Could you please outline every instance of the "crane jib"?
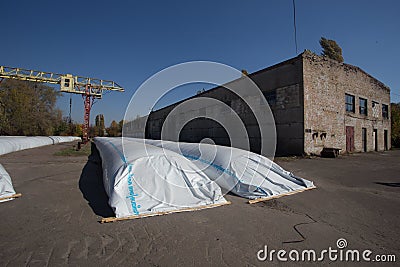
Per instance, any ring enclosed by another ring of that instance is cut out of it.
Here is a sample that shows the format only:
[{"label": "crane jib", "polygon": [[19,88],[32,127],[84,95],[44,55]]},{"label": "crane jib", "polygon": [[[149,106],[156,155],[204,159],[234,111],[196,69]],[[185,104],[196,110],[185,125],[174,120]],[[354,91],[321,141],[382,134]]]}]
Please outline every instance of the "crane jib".
[{"label": "crane jib", "polygon": [[70,74],[62,74],[25,69],[12,67],[0,66],[0,82],[4,79],[13,79],[25,81],[54,84],[60,84],[60,91],[68,93],[81,94],[84,98],[84,113],[83,136],[83,142],[86,143],[89,139],[88,135],[90,115],[91,106],[93,105],[93,98],[102,98],[103,90],[107,90],[124,92],[124,89],[114,81],[83,77],[81,76],[74,76]]}]

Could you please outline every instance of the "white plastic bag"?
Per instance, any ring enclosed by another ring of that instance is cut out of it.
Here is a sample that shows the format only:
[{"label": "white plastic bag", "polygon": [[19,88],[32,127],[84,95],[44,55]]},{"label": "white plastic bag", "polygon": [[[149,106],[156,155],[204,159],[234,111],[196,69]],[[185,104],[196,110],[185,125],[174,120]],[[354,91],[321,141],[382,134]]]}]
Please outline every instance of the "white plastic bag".
[{"label": "white plastic bag", "polygon": [[[9,197],[15,194],[16,193],[13,187],[11,179],[9,175],[1,164],[0,165],[0,199]],[[8,201],[13,199],[14,198],[10,198],[6,199],[0,200],[0,202],[3,202]]]}]

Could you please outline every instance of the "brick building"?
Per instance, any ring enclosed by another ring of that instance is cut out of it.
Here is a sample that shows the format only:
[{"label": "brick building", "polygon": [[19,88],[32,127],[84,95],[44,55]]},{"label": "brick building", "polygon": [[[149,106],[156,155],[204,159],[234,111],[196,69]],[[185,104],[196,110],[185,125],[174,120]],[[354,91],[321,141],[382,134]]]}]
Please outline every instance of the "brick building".
[{"label": "brick building", "polygon": [[[371,76],[358,67],[335,61],[306,51],[296,57],[248,75],[258,86],[267,100],[274,115],[277,138],[276,155],[320,154],[324,147],[341,149],[341,153],[345,152],[380,151],[390,149],[390,89],[381,82]],[[248,106],[234,94],[222,87],[217,87],[190,98],[201,96],[214,98],[222,101],[231,107],[245,124],[249,137],[251,150],[260,153],[260,134],[257,123]],[[207,137],[213,139],[216,144],[225,145],[230,145],[229,138],[223,127],[214,121],[203,118],[198,118],[187,123],[180,133],[180,141],[191,142],[197,142]],[[150,113],[146,126],[146,138],[161,139],[161,129],[163,122],[168,115],[182,101]],[[198,112],[192,114],[202,114]]]},{"label": "brick building", "polygon": [[323,146],[336,147],[348,152],[379,151],[390,149],[391,124],[390,119],[390,89],[382,83],[357,67],[337,62],[305,52],[302,56],[303,66],[304,108],[304,152],[318,154]]}]

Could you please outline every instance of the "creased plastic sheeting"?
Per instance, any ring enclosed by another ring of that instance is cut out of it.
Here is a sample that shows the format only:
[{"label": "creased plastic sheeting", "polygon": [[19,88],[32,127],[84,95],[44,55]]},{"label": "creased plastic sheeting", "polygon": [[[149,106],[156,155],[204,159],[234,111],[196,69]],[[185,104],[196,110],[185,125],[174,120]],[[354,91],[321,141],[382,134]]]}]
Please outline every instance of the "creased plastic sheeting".
[{"label": "creased plastic sheeting", "polygon": [[[245,198],[254,199],[276,197],[290,193],[307,189],[314,188],[313,182],[296,176],[290,172],[286,171],[278,165],[264,156],[240,149],[202,143],[188,143],[154,140],[145,139],[144,142],[161,148],[179,153],[186,157],[209,177],[220,185],[223,189]],[[143,142],[143,139],[131,138],[138,142]],[[130,138],[124,138],[124,142],[130,139]]]},{"label": "creased plastic sheeting", "polygon": [[228,203],[224,198],[218,185],[211,180],[192,163],[181,155],[171,151],[165,153],[161,148],[132,141],[124,141],[123,148],[121,138],[112,138],[98,137],[93,140],[102,158],[103,178],[105,190],[109,197],[109,204],[113,209],[117,218],[136,216],[143,216],[166,212],[176,212],[190,208],[205,208],[209,205],[224,204]]},{"label": "creased plastic sheeting", "polygon": [[[0,198],[3,198],[11,196],[15,194],[16,193],[13,187],[11,179],[9,175],[1,164],[0,165]],[[3,202],[8,201],[13,199],[11,197],[10,199],[2,200],[0,200],[0,202]]]},{"label": "creased plastic sheeting", "polygon": [[81,140],[81,138],[80,137],[72,136],[49,136],[49,137],[53,142],[53,144],[63,143],[67,142],[71,142],[79,140]]},{"label": "creased plastic sheeting", "polygon": [[69,136],[37,136],[33,137],[21,136],[0,136],[0,155],[1,155],[21,150],[33,148],[48,145],[65,142],[70,142],[81,139],[79,137]]}]

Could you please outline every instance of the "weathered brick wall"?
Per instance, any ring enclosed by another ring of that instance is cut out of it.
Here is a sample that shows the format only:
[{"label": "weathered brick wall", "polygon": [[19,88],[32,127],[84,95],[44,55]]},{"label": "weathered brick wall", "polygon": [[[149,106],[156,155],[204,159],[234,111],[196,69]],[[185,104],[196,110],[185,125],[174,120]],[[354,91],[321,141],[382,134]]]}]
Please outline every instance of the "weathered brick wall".
[{"label": "weathered brick wall", "polygon": [[[341,153],[346,152],[346,126],[354,126],[354,151],[359,152],[363,151],[362,137],[362,128],[367,128],[367,151],[374,151],[373,138],[373,129],[377,129],[378,135],[378,151],[384,150],[384,130],[388,130],[388,147],[390,150],[390,120],[382,118],[382,104],[389,105],[389,119],[390,117],[390,92],[389,88],[357,67],[337,62],[328,58],[322,57],[306,51],[303,55],[304,102],[304,151],[308,154],[320,154],[323,147],[333,147],[342,149]],[[345,111],[345,94],[347,93],[355,96],[355,113],[349,113]],[[368,116],[360,115],[359,110],[359,97],[367,99],[367,104]],[[372,100],[379,103],[378,117],[374,117],[372,110]]]}]

